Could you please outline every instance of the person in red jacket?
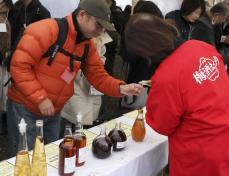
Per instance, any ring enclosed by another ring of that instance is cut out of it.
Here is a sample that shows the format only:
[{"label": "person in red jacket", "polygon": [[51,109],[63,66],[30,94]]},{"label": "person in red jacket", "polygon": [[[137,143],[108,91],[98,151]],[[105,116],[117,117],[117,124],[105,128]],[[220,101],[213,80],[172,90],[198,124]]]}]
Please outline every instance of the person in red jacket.
[{"label": "person in red jacket", "polygon": [[[71,58],[58,51],[51,65],[48,65],[48,59],[43,56],[51,45],[56,42],[59,30],[56,20],[52,19],[47,19],[33,24],[27,27],[22,37],[12,58],[10,66],[10,71],[13,81],[8,93],[9,98],[7,107],[8,127],[11,155],[15,155],[17,149],[18,139],[18,124],[23,117],[27,124],[27,131],[28,147],[30,151],[33,147],[36,133],[35,128],[35,122],[38,118],[44,120],[44,139],[45,143],[49,143],[58,139],[59,129],[60,112],[67,100],[73,95],[74,81],[75,76],[80,68],[90,83],[98,90],[108,95],[116,97],[120,97],[124,95],[133,94],[139,95],[143,87],[137,84],[125,84],[123,81],[112,78],[105,70],[102,62],[91,38],[99,36],[106,30],[114,30],[114,27],[109,23],[110,9],[103,0],[82,0],[75,12],[66,17],[68,25],[68,32],[66,40],[62,49],[77,56],[83,57],[84,50],[87,44],[89,47],[86,60],[82,62],[74,61],[73,65],[69,65]],[[69,66],[73,66],[71,71]]]},{"label": "person in red jacket", "polygon": [[168,136],[169,142],[169,156],[170,176],[195,176],[199,175],[208,176],[229,176],[229,142],[228,138],[229,134],[229,79],[225,69],[222,56],[218,53],[214,47],[206,43],[195,40],[191,40],[184,42],[179,41],[176,33],[173,28],[162,20],[154,16],[147,14],[137,14],[132,16],[126,27],[125,35],[126,42],[129,52],[137,53],[147,59],[149,64],[156,64],[157,68],[151,79],[152,86],[148,97],[146,109],[147,109],[146,120],[149,126],[159,133]]}]

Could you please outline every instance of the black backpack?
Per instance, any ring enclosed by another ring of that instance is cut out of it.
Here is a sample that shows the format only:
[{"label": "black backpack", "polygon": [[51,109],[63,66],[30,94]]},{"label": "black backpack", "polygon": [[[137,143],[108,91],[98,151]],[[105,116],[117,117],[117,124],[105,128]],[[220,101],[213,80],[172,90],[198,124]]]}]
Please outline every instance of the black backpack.
[{"label": "black backpack", "polygon": [[[55,19],[58,25],[59,31],[58,36],[56,42],[52,45],[51,45],[47,51],[43,56],[44,58],[47,57],[48,57],[48,63],[46,63],[50,66],[54,60],[57,53],[60,52],[69,57],[69,67],[72,72],[74,69],[74,61],[77,61],[84,62],[87,58],[89,50],[89,44],[85,44],[84,48],[84,52],[82,56],[81,57],[79,56],[74,55],[63,49],[63,46],[67,38],[68,30],[68,23],[66,18],[57,18]],[[12,58],[13,53],[14,53],[21,38],[23,34],[24,30],[25,29],[22,29],[19,34],[12,48],[13,48],[12,51],[11,55],[7,60],[7,70],[10,71],[10,65]],[[5,83],[5,87],[10,81],[13,81],[11,76],[11,78]]]}]

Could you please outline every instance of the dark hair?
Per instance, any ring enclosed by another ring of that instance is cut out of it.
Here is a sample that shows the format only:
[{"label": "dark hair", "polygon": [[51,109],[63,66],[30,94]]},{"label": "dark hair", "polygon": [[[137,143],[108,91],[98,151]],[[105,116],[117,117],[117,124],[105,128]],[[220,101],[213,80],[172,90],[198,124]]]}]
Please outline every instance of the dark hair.
[{"label": "dark hair", "polygon": [[139,1],[135,7],[133,12],[134,14],[137,13],[148,13],[156,16],[160,18],[164,18],[162,13],[161,11],[156,4],[151,1]]},{"label": "dark hair", "polygon": [[131,5],[127,5],[124,9],[123,13],[124,12],[126,14],[131,14],[131,7],[132,9]]},{"label": "dark hair", "polygon": [[157,17],[153,15],[145,13],[137,13],[132,16],[126,25],[125,36],[126,47],[128,52],[142,57],[145,58],[151,62],[151,63],[158,64],[170,53],[176,48],[175,43],[176,38],[177,40],[177,32],[174,27],[173,27],[165,22],[164,20]]},{"label": "dark hair", "polygon": [[9,8],[12,9],[10,8],[14,8],[14,6],[12,0],[4,0]]},{"label": "dark hair", "polygon": [[116,1],[115,0],[111,0],[112,4],[112,5],[116,6]]},{"label": "dark hair", "polygon": [[200,2],[203,0],[183,0],[183,2],[182,2],[180,11],[182,16],[187,16],[196,10],[196,9],[201,8],[201,10],[202,11],[205,9],[202,9],[203,7],[203,2]]},{"label": "dark hair", "polygon": [[202,10],[201,15],[203,15],[206,11],[206,5],[207,1],[204,0],[200,0],[201,12]]},{"label": "dark hair", "polygon": [[218,3],[211,8],[210,11],[212,14],[218,13],[224,15],[226,15],[228,12],[228,7],[225,3],[221,2],[222,3]]},{"label": "dark hair", "polygon": [[136,10],[138,7],[143,1],[138,1],[134,7],[133,10],[133,14],[137,13],[136,12]]},{"label": "dark hair", "polygon": [[84,10],[79,7],[77,7],[74,11],[73,13],[76,15],[78,15],[81,10]]}]

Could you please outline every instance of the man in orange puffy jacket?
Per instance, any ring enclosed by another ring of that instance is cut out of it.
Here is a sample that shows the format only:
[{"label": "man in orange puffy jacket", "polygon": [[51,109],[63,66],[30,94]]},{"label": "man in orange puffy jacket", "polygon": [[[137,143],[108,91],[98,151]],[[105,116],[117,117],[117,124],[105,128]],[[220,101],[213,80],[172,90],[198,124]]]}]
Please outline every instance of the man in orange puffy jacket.
[{"label": "man in orange puffy jacket", "polygon": [[44,139],[45,143],[49,143],[58,139],[59,129],[60,112],[65,103],[73,94],[74,78],[80,67],[90,83],[98,90],[110,96],[119,97],[130,94],[139,95],[143,88],[137,84],[126,84],[122,81],[115,79],[108,75],[104,68],[100,58],[91,38],[99,36],[106,30],[114,30],[113,26],[109,23],[110,10],[103,0],[82,0],[75,12],[66,17],[69,29],[66,40],[63,46],[64,50],[78,56],[82,56],[84,51],[84,47],[87,43],[89,46],[88,58],[83,62],[74,61],[73,71],[69,71],[69,66],[70,58],[63,54],[58,52],[54,60],[51,65],[47,65],[48,59],[43,57],[44,53],[56,42],[59,30],[56,20],[52,19],[47,19],[33,24],[27,27],[21,39],[13,56],[10,67],[10,72],[13,79],[13,83],[8,93],[8,126],[11,154],[15,155],[18,142],[18,124],[23,117],[27,124],[28,149],[32,149],[34,145],[35,135],[35,122],[38,118],[44,120]]}]

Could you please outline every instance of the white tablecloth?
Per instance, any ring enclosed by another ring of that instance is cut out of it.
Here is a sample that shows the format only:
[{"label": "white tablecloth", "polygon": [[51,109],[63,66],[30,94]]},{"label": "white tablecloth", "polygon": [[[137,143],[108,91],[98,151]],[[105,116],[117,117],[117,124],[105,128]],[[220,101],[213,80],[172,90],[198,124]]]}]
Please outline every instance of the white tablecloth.
[{"label": "white tablecloth", "polygon": [[[82,166],[75,169],[75,175],[78,176],[153,176],[157,174],[168,162],[168,146],[167,137],[160,135],[154,131],[146,124],[146,135],[144,141],[139,143],[133,141],[131,137],[128,138],[127,143],[127,147],[122,151],[112,153],[111,156],[105,159],[98,159],[94,157],[90,148],[86,149],[87,156],[86,157],[86,163]],[[134,119],[124,116],[120,117],[115,120],[131,126],[133,125]],[[50,165],[47,165],[48,176],[54,176],[58,175],[58,170]],[[100,128],[96,126],[88,130],[94,133],[99,134]],[[15,162],[15,158],[7,160],[9,163],[14,164]],[[58,145],[61,141],[53,142]]]}]

